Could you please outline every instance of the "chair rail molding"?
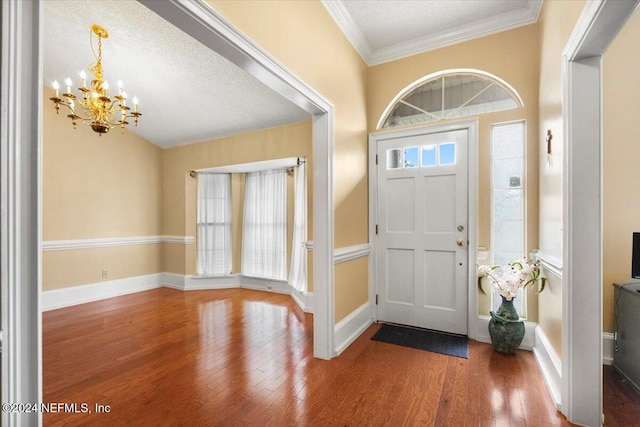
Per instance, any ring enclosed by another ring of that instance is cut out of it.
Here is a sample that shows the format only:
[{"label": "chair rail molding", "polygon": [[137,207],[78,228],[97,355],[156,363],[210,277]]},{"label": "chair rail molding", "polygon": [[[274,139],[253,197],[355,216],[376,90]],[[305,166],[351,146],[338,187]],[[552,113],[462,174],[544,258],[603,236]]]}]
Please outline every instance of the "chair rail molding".
[{"label": "chair rail molding", "polygon": [[159,235],[155,236],[136,236],[114,237],[59,240],[42,241],[42,251],[68,250],[79,249],[86,249],[103,247],[122,246],[146,244],[171,243],[180,244],[193,244],[197,241],[194,236],[168,236]]},{"label": "chair rail molding", "polygon": [[558,278],[562,278],[562,271],[563,267],[562,263],[562,259],[554,256],[543,250],[539,250],[535,252],[534,259],[540,262],[541,266],[547,271],[552,273],[558,277]]},{"label": "chair rail molding", "polygon": [[371,254],[372,246],[369,242],[364,244],[356,245],[351,246],[339,248],[334,250],[334,262],[336,264],[353,260],[364,257],[367,257]]}]

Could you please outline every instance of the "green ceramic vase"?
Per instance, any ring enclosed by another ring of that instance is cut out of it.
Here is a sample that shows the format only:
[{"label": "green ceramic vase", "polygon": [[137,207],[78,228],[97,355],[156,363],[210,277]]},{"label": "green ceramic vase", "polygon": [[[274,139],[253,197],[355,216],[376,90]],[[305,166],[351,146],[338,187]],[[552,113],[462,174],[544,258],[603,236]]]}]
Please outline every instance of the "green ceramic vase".
[{"label": "green ceramic vase", "polygon": [[522,342],[525,332],[524,322],[520,320],[517,312],[513,304],[513,299],[509,301],[502,297],[502,303],[496,312],[490,311],[491,319],[488,326],[489,332],[494,349],[500,353],[509,355],[514,354]]}]

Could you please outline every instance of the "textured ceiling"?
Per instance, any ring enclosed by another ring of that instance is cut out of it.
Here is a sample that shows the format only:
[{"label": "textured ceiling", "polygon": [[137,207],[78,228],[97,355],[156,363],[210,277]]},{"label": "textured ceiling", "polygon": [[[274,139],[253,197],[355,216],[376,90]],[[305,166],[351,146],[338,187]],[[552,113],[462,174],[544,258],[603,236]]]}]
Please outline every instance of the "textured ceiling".
[{"label": "textured ceiling", "polygon": [[[62,83],[68,75],[77,87],[79,71],[95,61],[89,43],[90,26],[95,23],[104,26],[111,34],[103,44],[103,66],[113,94],[117,80],[122,80],[131,99],[135,94],[140,100],[140,109],[143,114],[139,126],[131,130],[158,146],[166,147],[202,141],[309,119],[308,114],[243,71],[173,26],[134,0],[46,0],[44,6],[44,83],[50,86],[54,79]],[[376,64],[533,22],[537,19],[541,0],[323,0],[324,4],[368,64]]]},{"label": "textured ceiling", "polygon": [[444,46],[535,22],[543,0],[322,0],[324,5],[365,60],[370,65],[389,61]]},{"label": "textured ceiling", "polygon": [[105,78],[110,83],[110,92],[117,91],[116,81],[121,80],[131,100],[135,94],[139,99],[142,115],[139,126],[131,130],[156,145],[166,147],[202,141],[309,119],[308,114],[243,71],[164,20],[135,0],[103,1],[69,0],[46,0],[44,6],[44,83],[50,87],[54,79],[62,84],[67,76],[72,78],[74,88],[78,86],[80,69],[88,72],[88,65],[95,62],[89,42],[90,26],[95,23],[104,26],[111,36],[103,42],[103,63]]}]

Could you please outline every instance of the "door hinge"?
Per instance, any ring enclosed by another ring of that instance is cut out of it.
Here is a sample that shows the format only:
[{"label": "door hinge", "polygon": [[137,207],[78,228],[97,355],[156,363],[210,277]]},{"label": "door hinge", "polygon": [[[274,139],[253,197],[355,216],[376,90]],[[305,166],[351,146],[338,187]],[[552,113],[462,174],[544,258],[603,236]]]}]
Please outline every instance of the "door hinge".
[{"label": "door hinge", "polygon": [[378,226],[376,223],[375,228],[375,234],[378,235],[378,229],[379,231]]},{"label": "door hinge", "polygon": [[378,154],[376,154],[375,160],[375,164],[378,165]]},{"label": "door hinge", "polygon": [[379,298],[378,294],[376,294],[375,299],[375,304],[378,305]]}]

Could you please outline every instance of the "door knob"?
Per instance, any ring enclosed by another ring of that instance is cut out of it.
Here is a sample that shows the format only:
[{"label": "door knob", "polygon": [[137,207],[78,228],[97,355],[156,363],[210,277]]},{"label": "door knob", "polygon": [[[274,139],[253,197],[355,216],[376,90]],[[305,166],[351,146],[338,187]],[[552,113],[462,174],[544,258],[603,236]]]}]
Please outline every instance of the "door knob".
[{"label": "door knob", "polygon": [[464,242],[464,240],[460,238],[460,239],[457,240],[457,245],[459,246],[463,246]]}]

